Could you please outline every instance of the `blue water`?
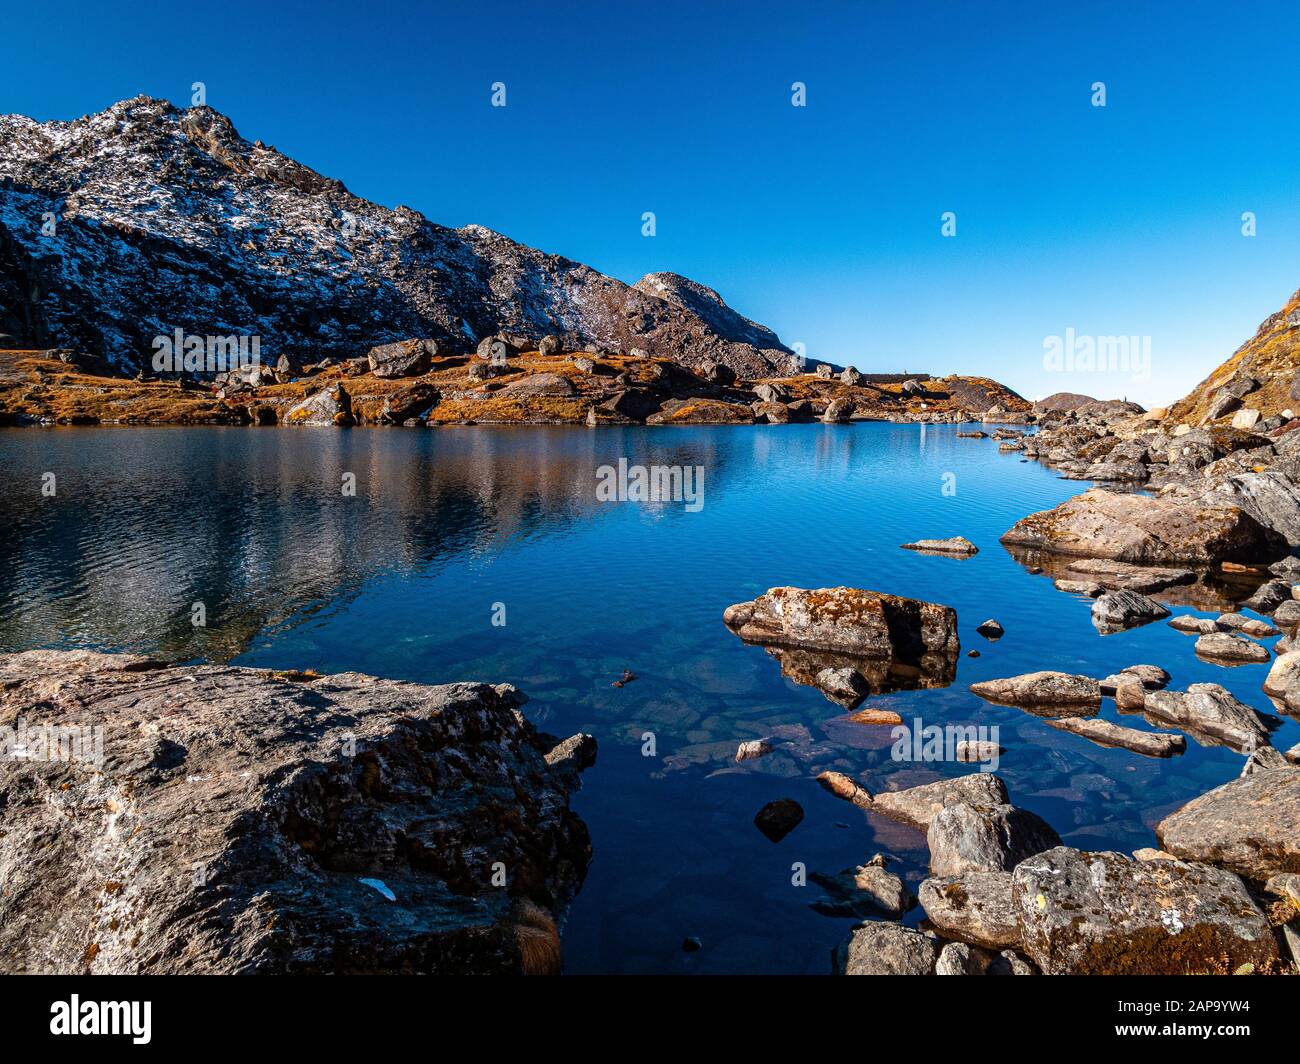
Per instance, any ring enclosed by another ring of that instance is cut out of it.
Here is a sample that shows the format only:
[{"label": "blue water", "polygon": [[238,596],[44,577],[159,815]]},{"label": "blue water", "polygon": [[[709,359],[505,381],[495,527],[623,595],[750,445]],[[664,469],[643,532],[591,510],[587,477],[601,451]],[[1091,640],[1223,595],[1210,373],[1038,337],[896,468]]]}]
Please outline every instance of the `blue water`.
[{"label": "blue water", "polygon": [[[889,729],[853,724],[816,690],[783,680],[773,657],[736,639],[720,622],[723,608],[777,585],[856,586],[945,603],[958,610],[963,653],[952,687],[881,694],[866,703],[930,723],[998,724],[1005,752],[999,770],[1015,802],[1044,815],[1073,846],[1127,850],[1155,843],[1151,827],[1163,814],[1240,772],[1240,754],[1196,745],[1167,762],[1098,747],[1017,710],[987,705],[965,689],[978,680],[1050,667],[1102,676],[1135,662],[1164,665],[1176,686],[1219,681],[1248,703],[1272,711],[1260,688],[1266,665],[1222,668],[1195,658],[1192,640],[1160,624],[1101,638],[1090,624],[1088,600],[1060,593],[996,542],[1018,516],[1053,505],[1086,487],[942,426],[864,425],[630,429],[468,427],[442,430],[106,429],[1,431],[0,649],[79,646],[137,650],[265,667],[353,670],[427,683],[466,679],[514,683],[530,695],[529,717],[560,737],[582,729],[597,735],[601,752],[572,803],[590,827],[596,857],[564,930],[568,972],[821,972],[853,921],[814,913],[819,887],[792,885],[794,864],[830,874],[886,851],[913,886],[924,876],[924,837],[829,796],[813,780],[826,767],[860,775],[873,791],[972,771],[968,765],[892,761]],[[703,467],[703,506],[597,502],[596,468],[628,462]],[[776,845],[751,823],[759,807],[780,796],[797,799],[807,817]],[[899,550],[907,540],[960,534],[982,548],[968,561]],[[793,744],[757,761],[734,763],[737,742],[771,734]],[[1300,740],[1300,725],[1289,719],[1273,741],[1283,749]],[[974,628],[992,616],[1008,634],[990,644]],[[207,628],[190,625],[194,602],[205,603]],[[56,474],[57,495],[41,496],[44,472]],[[1144,728],[1108,702],[1102,715]],[[342,495],[343,473],[356,474],[356,496]],[[654,735],[655,757],[642,756],[646,732]],[[681,950],[687,935],[702,940],[698,953]],[[625,668],[638,679],[613,688]]]}]

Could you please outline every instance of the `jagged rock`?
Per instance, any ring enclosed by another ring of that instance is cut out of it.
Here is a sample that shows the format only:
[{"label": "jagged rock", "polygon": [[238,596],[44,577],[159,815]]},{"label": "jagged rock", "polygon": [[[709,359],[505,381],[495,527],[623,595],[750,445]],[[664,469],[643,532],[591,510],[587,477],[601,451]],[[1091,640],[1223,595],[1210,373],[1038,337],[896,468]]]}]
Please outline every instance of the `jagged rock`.
[{"label": "jagged rock", "polygon": [[869,922],[853,930],[848,940],[837,947],[835,963],[837,973],[848,975],[932,975],[940,950],[940,944],[920,932],[893,923]]},{"label": "jagged rock", "polygon": [[1266,648],[1248,639],[1225,632],[1213,632],[1199,636],[1195,644],[1195,651],[1198,656],[1212,660],[1233,663],[1259,663],[1269,660],[1270,655]]},{"label": "jagged rock", "polygon": [[286,425],[318,426],[331,425],[350,425],[354,423],[351,410],[351,398],[341,382],[315,393],[290,408],[283,419]]},{"label": "jagged rock", "polygon": [[1144,594],[1151,594],[1176,586],[1195,583],[1197,576],[1191,569],[1137,565],[1103,558],[1084,558],[1069,563],[1067,572],[1076,577],[1080,576],[1095,580],[1107,590],[1129,590]]},{"label": "jagged rock", "polygon": [[816,675],[817,687],[832,700],[848,708],[854,708],[871,693],[871,687],[863,676],[856,670],[848,667],[836,668],[827,668],[820,670]]},{"label": "jagged rock", "polygon": [[[1100,745],[1127,749],[1147,756],[1164,758],[1183,753],[1186,746],[1185,738],[1181,734],[1143,731],[1114,724],[1099,718],[1066,718],[1046,721],[1050,726],[1083,736]],[[1125,701],[1136,708],[1145,705],[1146,697],[1138,683],[1139,692],[1136,697],[1126,692]]]},{"label": "jagged rock", "polygon": [[[0,857],[7,887],[0,895],[0,944],[7,970],[55,973],[475,973],[559,970],[560,945],[555,923],[582,882],[591,852],[586,829],[568,807],[568,792],[577,782],[573,763],[548,765],[549,743],[517,711],[524,699],[513,687],[468,683],[430,686],[345,673],[328,677],[205,664],[169,667],[128,655],[41,651],[0,656],[0,719],[56,728],[102,729],[99,767],[76,760],[0,759],[0,803],[5,811]],[[509,868],[509,887],[493,887],[493,862]],[[595,740],[575,736],[570,752]]]},{"label": "jagged rock", "polygon": [[841,371],[839,380],[843,383],[851,386],[856,385],[861,381],[862,377],[861,373],[854,367],[850,366]]},{"label": "jagged rock", "polygon": [[1052,671],[1042,671],[1012,677],[979,682],[971,685],[969,689],[980,697],[995,703],[1020,707],[1072,707],[1076,709],[1099,706],[1101,694],[1099,682],[1089,677]]},{"label": "jagged rock", "polygon": [[1133,862],[1119,853],[1087,853],[1062,846],[1026,859],[1013,871],[1013,899],[1023,936],[1023,949],[1045,974],[1191,974],[1213,971],[1226,955],[1231,970],[1247,962],[1263,968],[1278,958],[1277,945],[1265,917],[1236,875],[1222,869],[1176,861]]},{"label": "jagged rock", "polygon": [[782,385],[771,383],[765,383],[753,387],[753,393],[762,403],[785,403],[790,397],[789,389]]},{"label": "jagged rock", "polygon": [[930,923],[946,936],[981,947],[996,949],[1019,946],[1021,936],[1012,901],[1012,873],[1005,871],[972,871],[958,876],[928,878],[920,884],[919,899]]},{"label": "jagged rock", "polygon": [[931,553],[970,556],[978,553],[978,547],[964,537],[958,536],[944,539],[925,539],[901,545],[902,549]]},{"label": "jagged rock", "polygon": [[1229,869],[1247,879],[1262,883],[1279,874],[1300,871],[1300,794],[1300,769],[1276,768],[1233,780],[1199,797],[1163,819],[1154,828],[1162,848],[1185,860],[1202,861]]},{"label": "jagged rock", "polygon": [[[1207,506],[1236,508],[1247,514],[1259,525],[1273,533],[1274,542],[1300,543],[1300,487],[1291,476],[1279,470],[1266,470],[1262,472],[1248,471],[1224,477],[1181,484],[1172,489],[1170,498],[1180,504],[1191,502]],[[1227,559],[1242,561],[1268,561],[1278,556],[1274,553],[1264,557]]]},{"label": "jagged rock", "polygon": [[659,410],[663,397],[645,389],[629,388],[617,392],[597,405],[595,409],[607,415],[620,416],[633,421],[642,421]]},{"label": "jagged rock", "polygon": [[1218,739],[1238,747],[1250,746],[1267,739],[1269,733],[1268,722],[1253,709],[1240,701],[1219,684],[1200,683],[1190,685],[1185,693],[1174,691],[1158,691],[1149,693],[1145,700],[1145,711],[1148,717]]},{"label": "jagged rock", "polygon": [[824,364],[820,364],[815,367],[815,372],[816,376],[822,379],[831,379],[834,374],[831,366]]},{"label": "jagged rock", "polygon": [[983,636],[991,641],[995,641],[1001,638],[1005,633],[1003,626],[994,619],[989,619],[977,626],[976,632]]},{"label": "jagged rock", "polygon": [[1026,857],[1060,844],[1060,838],[1048,824],[1034,813],[1006,804],[976,806],[965,802],[946,804],[934,817],[929,826],[927,836],[930,852],[930,874],[937,877],[957,876],[970,872],[1009,871]]},{"label": "jagged rock", "polygon": [[916,663],[929,654],[954,659],[959,651],[955,611],[946,606],[845,587],[811,590],[778,586],[753,601],[734,604],[725,610],[723,620],[741,639],[757,644],[796,647],[874,658],[892,658]]},{"label": "jagged rock", "polygon": [[978,772],[895,791],[881,792],[872,799],[871,809],[921,830],[927,830],[937,814],[948,805],[963,802],[978,806],[997,806],[1007,802],[1007,791],[1002,781],[992,773]]},{"label": "jagged rock", "polygon": [[432,340],[411,339],[373,347],[367,354],[369,370],[378,378],[394,378],[406,376],[418,376],[428,371],[432,359],[438,352],[438,344]]},{"label": "jagged rock", "polygon": [[1292,599],[1280,603],[1271,613],[1274,624],[1282,628],[1293,629],[1300,625],[1300,601]]},{"label": "jagged rock", "polygon": [[1127,590],[1108,591],[1094,601],[1091,612],[1092,620],[1095,627],[1104,634],[1112,633],[1150,623],[1168,616],[1170,611],[1165,607],[1138,592]]},{"label": "jagged rock", "polygon": [[1101,595],[1105,590],[1102,584],[1094,581],[1086,581],[1063,579],[1058,579],[1053,582],[1056,589],[1068,593],[1081,594],[1087,597],[1095,598]]},{"label": "jagged rock", "polygon": [[1136,681],[1149,690],[1163,689],[1171,679],[1169,673],[1161,667],[1147,664],[1140,664],[1127,667],[1120,672],[1107,677],[1100,681],[1101,694],[1105,695],[1112,694],[1121,683]]},{"label": "jagged rock", "polygon": [[1236,411],[1231,422],[1232,428],[1247,430],[1254,429],[1262,417],[1259,410],[1251,408],[1245,408]]},{"label": "jagged rock", "polygon": [[1113,559],[1133,563],[1175,562],[1209,564],[1224,561],[1256,562],[1273,560],[1288,549],[1282,535],[1263,526],[1241,508],[1091,489],[1050,510],[1032,514],[1018,521],[1001,539],[1004,544],[1028,547],[1056,553]]},{"label": "jagged rock", "polygon": [[755,826],[772,842],[779,842],[798,826],[804,817],[804,811],[797,801],[787,798],[783,798],[768,803],[759,810],[754,819]]}]

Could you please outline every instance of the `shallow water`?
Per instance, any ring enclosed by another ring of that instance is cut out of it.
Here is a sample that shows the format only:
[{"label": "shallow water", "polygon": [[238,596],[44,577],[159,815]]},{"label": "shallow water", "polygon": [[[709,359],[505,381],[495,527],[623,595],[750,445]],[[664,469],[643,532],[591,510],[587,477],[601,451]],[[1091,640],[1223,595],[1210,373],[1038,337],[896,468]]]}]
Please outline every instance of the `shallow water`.
[{"label": "shallow water", "polygon": [[[1011,800],[1044,816],[1071,845],[1100,850],[1154,845],[1153,824],[1168,811],[1240,772],[1242,755],[1189,742],[1187,754],[1165,761],[1098,747],[1015,709],[988,706],[965,689],[977,680],[1051,667],[1099,676],[1142,661],[1165,666],[1175,687],[1212,680],[1264,711],[1263,664],[1226,669],[1195,658],[1192,640],[1160,624],[1101,638],[1090,623],[1088,600],[1064,594],[1012,558],[996,539],[1016,519],[1084,489],[985,440],[957,439],[953,427],[863,424],[657,429],[461,428],[437,430],[29,429],[0,431],[5,488],[0,500],[0,649],[101,646],[268,667],[358,671],[423,682],[475,679],[515,683],[532,698],[525,712],[553,735],[589,730],[600,740],[599,760],[572,801],[593,834],[595,860],[565,928],[566,969],[572,972],[828,972],[830,951],[854,922],[813,912],[820,888],[792,885],[792,864],[830,874],[886,851],[913,886],[924,876],[924,836],[832,797],[812,777],[826,767],[861,774],[872,791],[966,773],[972,766],[893,761],[889,729],[858,725],[814,689],[783,680],[772,656],[742,643],[721,624],[722,609],[777,585],[851,585],[946,603],[957,609],[964,652],[952,687],[882,694],[865,703],[933,724],[998,725]],[[704,506],[597,502],[596,467],[628,463],[702,466]],[[775,797],[795,797],[807,817],[776,845],[752,826],[756,810]],[[960,534],[982,550],[964,561],[898,550],[903,541]],[[739,766],[733,760],[738,741],[774,734],[795,744]],[[991,644],[974,631],[989,616],[1005,625],[1007,637]],[[1288,719],[1273,740],[1283,750],[1300,740],[1300,724]],[[206,604],[207,628],[190,625],[193,602]],[[1106,701],[1103,716],[1146,728]],[[57,495],[41,496],[43,473],[56,474]],[[628,667],[638,678],[621,689],[610,685]],[[347,472],[357,477],[354,498],[339,490]],[[643,756],[644,733],[654,733],[656,757]],[[682,952],[684,937],[699,936],[699,952]]]}]

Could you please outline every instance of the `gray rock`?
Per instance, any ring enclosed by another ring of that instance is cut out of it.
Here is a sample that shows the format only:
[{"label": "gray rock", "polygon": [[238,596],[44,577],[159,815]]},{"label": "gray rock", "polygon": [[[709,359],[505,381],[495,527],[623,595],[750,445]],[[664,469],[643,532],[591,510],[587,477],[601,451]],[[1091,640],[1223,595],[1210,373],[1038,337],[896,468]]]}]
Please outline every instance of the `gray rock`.
[{"label": "gray rock", "polygon": [[784,797],[768,803],[759,810],[754,819],[755,825],[763,835],[773,842],[779,842],[804,820],[804,811],[797,801]]},{"label": "gray rock", "polygon": [[432,358],[438,353],[438,344],[432,340],[411,339],[372,347],[367,356],[368,368],[378,378],[393,378],[421,375],[429,370]]},{"label": "gray rock", "polygon": [[[586,829],[567,804],[588,737],[578,737],[548,765],[556,741],[541,736],[517,710],[524,699],[513,687],[468,683],[430,686],[347,673],[330,676],[205,665],[168,667],[127,655],[43,651],[0,656],[0,719],[64,728],[103,728],[99,768],[75,761],[0,758],[0,803],[6,812],[0,854],[7,889],[0,893],[0,945],[7,971],[62,973],[140,973],[559,972],[560,945],[555,923],[580,885],[591,853]],[[491,865],[499,860],[510,872],[509,890],[493,889]],[[393,900],[363,880],[380,881]]]},{"label": "gray rock", "polygon": [[1182,632],[1190,634],[1205,633],[1213,633],[1221,630],[1217,620],[1210,618],[1198,617],[1191,615],[1180,615],[1175,617],[1168,622],[1170,627]]},{"label": "gray rock", "polygon": [[945,936],[979,946],[994,949],[1019,946],[1021,936],[1012,901],[1012,873],[1000,872],[970,872],[954,877],[931,877],[920,883],[919,898],[929,922]]},{"label": "gray rock", "polygon": [[1286,629],[1294,629],[1300,625],[1300,601],[1290,599],[1278,605],[1272,612],[1272,618],[1275,624]]},{"label": "gray rock", "polygon": [[848,667],[833,668],[829,667],[820,670],[816,675],[817,687],[833,701],[848,708],[854,708],[871,693],[871,688],[866,679],[855,669]]},{"label": "gray rock", "polygon": [[1155,831],[1163,849],[1185,860],[1204,861],[1229,869],[1245,878],[1262,883],[1281,873],[1300,871],[1300,787],[1300,770],[1291,767],[1258,772],[1229,782],[1199,797],[1157,823]]},{"label": "gray rock", "polygon": [[989,963],[989,956],[963,942],[951,942],[944,945],[941,950],[935,966],[935,975],[984,975]]},{"label": "gray rock", "polygon": [[1036,814],[1004,803],[994,806],[977,806],[961,802],[947,805],[936,814],[927,832],[930,855],[929,869],[932,876],[943,877],[958,876],[968,872],[1010,871],[1024,858],[1060,844],[1059,835]]},{"label": "gray rock", "polygon": [[1051,509],[1022,518],[1000,539],[1004,544],[1027,547],[1062,554],[1104,558],[1143,564],[1172,562],[1198,564],[1269,561],[1286,552],[1286,539],[1237,506],[1112,492],[1094,488]]},{"label": "gray rock", "polygon": [[847,385],[856,385],[861,381],[862,377],[861,373],[854,367],[850,366],[841,371],[839,378],[841,382]]},{"label": "gray rock", "polygon": [[350,425],[354,421],[351,411],[351,398],[341,382],[314,393],[293,406],[286,413],[282,422],[287,425],[316,426],[339,425]]},{"label": "gray rock", "polygon": [[1146,624],[1169,616],[1169,610],[1146,596],[1131,590],[1108,591],[1094,602],[1091,612],[1093,624],[1103,635]]},{"label": "gray rock", "polygon": [[892,923],[870,922],[853,930],[848,940],[838,947],[836,953],[836,971],[846,975],[932,975],[941,947],[936,941],[917,931]]},{"label": "gray rock", "polygon": [[548,334],[541,339],[538,345],[538,354],[544,357],[551,356],[560,353],[562,346],[560,338],[552,334]]},{"label": "gray rock", "polygon": [[1244,605],[1258,613],[1270,614],[1282,604],[1292,600],[1290,584],[1284,581],[1269,581],[1261,586],[1250,598],[1245,601]]},{"label": "gray rock", "polygon": [[499,394],[503,396],[540,396],[569,397],[576,394],[576,390],[571,381],[559,374],[546,372],[532,374],[510,383],[501,388]]},{"label": "gray rock", "polygon": [[[1181,734],[1143,731],[1114,724],[1099,718],[1065,718],[1046,721],[1051,727],[1081,735],[1102,746],[1122,748],[1148,756],[1164,758],[1183,753],[1186,746],[1185,738]],[[1133,707],[1145,706],[1147,696],[1143,693],[1139,699],[1126,697],[1126,702]]]},{"label": "gray rock", "polygon": [[810,880],[825,889],[828,895],[812,903],[811,908],[824,915],[840,917],[859,917],[883,916],[897,919],[916,905],[916,899],[898,876],[885,870],[883,859],[878,857],[864,865],[829,876],[814,872],[810,874]]},{"label": "gray rock", "polygon": [[773,748],[771,742],[766,739],[757,739],[739,743],[735,757],[736,762],[760,758],[772,752]]},{"label": "gray rock", "polygon": [[1045,974],[1193,974],[1214,971],[1226,955],[1232,969],[1248,962],[1263,967],[1278,958],[1277,946],[1267,920],[1236,875],[1223,869],[1180,861],[1133,861],[1117,853],[1087,853],[1062,846],[1026,859],[1013,872],[1013,899],[1022,931],[1024,951]]},{"label": "gray rock", "polygon": [[964,537],[958,536],[942,539],[925,539],[901,545],[902,549],[931,553],[970,556],[978,553],[978,547]]},{"label": "gray rock", "polygon": [[1001,805],[1007,801],[1007,792],[1002,780],[990,773],[977,772],[962,776],[895,791],[887,791],[877,794],[872,801],[873,810],[922,830],[927,830],[936,815],[949,804],[966,802],[976,805]]},{"label": "gray rock", "polygon": [[1267,649],[1259,644],[1243,637],[1223,632],[1214,632],[1199,636],[1195,644],[1195,652],[1198,656],[1220,662],[1237,663],[1259,663],[1268,661],[1270,656]]},{"label": "gray rock", "polygon": [[1013,950],[1004,950],[991,960],[986,975],[1032,976],[1038,974],[1031,963]]},{"label": "gray rock", "polygon": [[1248,636],[1258,639],[1271,637],[1279,634],[1279,630],[1265,622],[1235,612],[1220,615],[1216,621],[1217,627],[1221,630],[1239,631]]},{"label": "gray rock", "polygon": [[594,360],[588,357],[578,357],[573,360],[574,367],[581,373],[585,375],[591,375],[595,373],[597,364]]},{"label": "gray rock", "polygon": [[765,645],[795,647],[873,658],[890,658],[917,664],[930,655],[954,660],[960,651],[955,611],[946,606],[845,587],[811,590],[778,586],[753,601],[734,604],[724,612],[723,621],[744,641]]},{"label": "gray rock", "polygon": [[1236,747],[1253,746],[1266,740],[1269,734],[1268,721],[1252,708],[1237,699],[1223,687],[1217,684],[1202,683],[1190,685],[1185,693],[1174,691],[1157,691],[1146,694],[1144,710],[1149,718],[1184,728],[1225,742]]},{"label": "gray rock", "polygon": [[1089,677],[1052,671],[1043,671],[1011,677],[978,682],[969,686],[972,692],[990,702],[1026,708],[1043,707],[1070,707],[1077,711],[1099,705],[1101,693],[1098,681]]},{"label": "gray rock", "polygon": [[851,417],[854,410],[854,403],[852,399],[845,397],[838,397],[830,401],[820,419],[826,423],[840,423],[847,422]]}]

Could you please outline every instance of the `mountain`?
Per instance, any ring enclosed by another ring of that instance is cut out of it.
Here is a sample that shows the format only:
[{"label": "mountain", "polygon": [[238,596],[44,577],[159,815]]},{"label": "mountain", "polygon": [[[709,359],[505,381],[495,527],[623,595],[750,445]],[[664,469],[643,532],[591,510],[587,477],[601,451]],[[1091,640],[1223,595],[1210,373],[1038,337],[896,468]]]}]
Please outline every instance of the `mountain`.
[{"label": "mountain", "polygon": [[1285,410],[1300,411],[1300,291],[1296,291],[1281,309],[1264,320],[1251,338],[1186,396],[1168,409],[1168,421],[1198,426],[1204,423],[1236,420],[1241,427],[1253,428],[1257,420],[1266,420],[1279,415]]},{"label": "mountain", "polygon": [[553,333],[566,349],[610,353],[639,351],[695,367],[717,361],[750,378],[794,370],[799,361],[774,333],[734,312],[714,290],[672,273],[650,274],[632,287],[577,262],[522,245],[479,225],[445,228],[402,206],[389,211],[260,142],[243,140],[228,118],[205,106],[183,109],[143,95],[74,121],[41,123],[19,115],[0,116],[0,331],[32,346],[75,348],[101,356],[122,369],[135,369],[151,352],[154,337],[182,330],[196,336],[259,335],[264,363],[286,354],[299,361],[355,357],[376,344],[412,337],[431,338],[467,351],[496,333],[532,342]]}]

